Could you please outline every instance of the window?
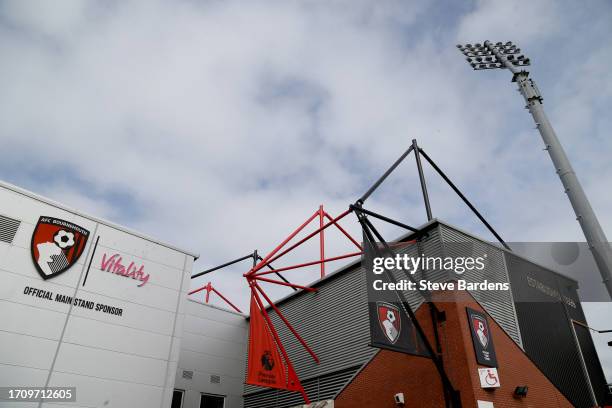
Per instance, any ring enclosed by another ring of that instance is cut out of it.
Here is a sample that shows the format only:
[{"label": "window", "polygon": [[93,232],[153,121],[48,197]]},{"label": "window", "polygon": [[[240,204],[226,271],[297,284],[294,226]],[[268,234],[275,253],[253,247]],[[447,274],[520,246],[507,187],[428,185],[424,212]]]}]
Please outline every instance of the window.
[{"label": "window", "polygon": [[224,408],[224,403],[225,397],[216,395],[201,394],[201,399],[200,408]]},{"label": "window", "polygon": [[182,390],[175,389],[173,393],[171,408],[182,408],[184,391]]}]

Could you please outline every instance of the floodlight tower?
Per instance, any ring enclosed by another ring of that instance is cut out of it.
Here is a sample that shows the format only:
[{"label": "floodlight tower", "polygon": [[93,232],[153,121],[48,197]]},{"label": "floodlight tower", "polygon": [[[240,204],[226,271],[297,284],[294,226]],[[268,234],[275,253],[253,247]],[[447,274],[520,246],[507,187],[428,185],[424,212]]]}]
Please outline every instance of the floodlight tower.
[{"label": "floodlight tower", "polygon": [[474,70],[505,68],[511,71],[513,75],[512,82],[517,82],[519,90],[523,97],[539,131],[559,177],[564,187],[597,265],[600,271],[603,281],[612,299],[612,249],[562,146],[559,141],[544,111],[542,103],[543,99],[534,81],[528,77],[529,72],[524,69],[531,63],[511,41],[506,43],[485,41],[484,44],[469,44],[457,46]]}]

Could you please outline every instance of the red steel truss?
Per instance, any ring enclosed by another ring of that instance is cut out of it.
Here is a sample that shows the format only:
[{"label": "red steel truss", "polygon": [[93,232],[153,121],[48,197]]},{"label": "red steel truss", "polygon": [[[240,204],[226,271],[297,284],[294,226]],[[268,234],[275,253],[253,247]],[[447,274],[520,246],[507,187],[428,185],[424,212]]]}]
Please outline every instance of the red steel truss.
[{"label": "red steel truss", "polygon": [[[262,301],[254,287],[251,285],[251,303],[254,300],[258,310],[257,313],[261,312],[267,327],[268,333],[271,333],[274,342],[277,348],[280,352],[284,361],[284,367],[286,367],[286,376],[288,381],[284,383],[282,388],[295,391],[299,391],[302,395],[306,404],[310,403],[309,399],[301,383],[285,349],[282,345],[280,337],[272,325],[269,315]],[[255,317],[251,316],[249,342],[251,342],[254,331],[252,326]],[[249,355],[249,360],[253,359],[256,357]],[[253,364],[250,360],[247,365]]]},{"label": "red steel truss", "polygon": [[203,290],[206,290],[205,299],[205,303],[209,303],[210,293],[213,292],[216,294],[229,305],[235,310],[240,313],[242,313],[240,309],[237,307],[224,296],[217,290],[213,287],[211,282],[208,282],[206,285],[197,289],[193,290],[188,293],[188,295],[191,295],[199,292]]},{"label": "red steel truss", "polygon": [[[320,275],[322,279],[325,275],[325,263],[362,255],[362,247],[338,222],[352,211],[348,210],[333,218],[327,213],[321,205],[312,215],[286,238],[272,251],[259,261],[244,275],[251,290],[251,296],[257,303],[261,310],[265,320],[286,363],[290,372],[294,372],[292,364],[266,309],[263,300],[267,303],[305,349],[312,357],[316,363],[320,363],[318,357],[265,292],[259,284],[258,281],[286,286],[307,291],[316,291],[315,288],[304,286],[289,282],[285,282],[268,278],[267,275],[283,271],[287,271],[320,264]],[[298,264],[277,268],[273,268],[269,265],[317,235],[319,239],[319,259]],[[333,225],[356,246],[359,251],[333,257],[325,258],[325,241],[324,230]],[[297,242],[284,249],[286,245],[309,225],[314,220],[318,218],[319,222],[318,228]],[[302,386],[298,384],[306,405],[310,403],[309,399]],[[267,266],[270,270],[262,271]]]}]

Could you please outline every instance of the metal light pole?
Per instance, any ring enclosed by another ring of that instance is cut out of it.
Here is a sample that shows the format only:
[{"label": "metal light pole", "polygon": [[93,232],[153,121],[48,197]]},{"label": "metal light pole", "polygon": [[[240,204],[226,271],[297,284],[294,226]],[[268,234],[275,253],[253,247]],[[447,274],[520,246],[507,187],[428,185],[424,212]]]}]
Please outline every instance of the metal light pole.
[{"label": "metal light pole", "polygon": [[476,70],[506,68],[510,70],[513,75],[512,82],[517,82],[520,92],[526,100],[528,109],[533,117],[559,177],[564,187],[601,274],[603,282],[612,299],[612,249],[563,148],[558,139],[544,111],[542,103],[543,99],[533,80],[528,77],[529,73],[523,68],[531,63],[512,42],[503,43],[499,42],[494,44],[487,40],[483,44],[474,44],[458,45],[459,50],[466,56],[469,64]]}]

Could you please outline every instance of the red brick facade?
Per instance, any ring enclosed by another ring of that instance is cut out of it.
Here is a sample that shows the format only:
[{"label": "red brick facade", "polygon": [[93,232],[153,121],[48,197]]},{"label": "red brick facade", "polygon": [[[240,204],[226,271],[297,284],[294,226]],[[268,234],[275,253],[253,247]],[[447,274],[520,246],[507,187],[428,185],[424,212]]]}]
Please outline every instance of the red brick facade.
[{"label": "red brick facade", "polygon": [[[534,407],[572,407],[568,400],[559,392],[515,343],[492,318],[488,316],[491,333],[498,360],[498,371],[501,387],[487,390],[481,388],[478,376],[477,364],[466,313],[466,307],[485,312],[468,293],[446,294],[437,293],[434,298],[437,308],[446,313],[446,321],[438,325],[444,367],[454,387],[460,391],[463,408],[477,407],[477,400],[493,402],[495,408]],[[441,382],[432,360],[384,350],[380,351],[339,395],[335,401],[335,408],[392,408],[397,407],[394,401],[394,394],[404,393],[406,408],[416,407],[441,408],[445,406]],[[436,344],[428,305],[422,305],[416,314],[432,345]],[[522,398],[514,398],[515,387],[528,385],[528,395]],[[455,301],[449,302],[448,296],[452,296]]]}]

